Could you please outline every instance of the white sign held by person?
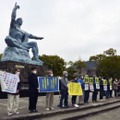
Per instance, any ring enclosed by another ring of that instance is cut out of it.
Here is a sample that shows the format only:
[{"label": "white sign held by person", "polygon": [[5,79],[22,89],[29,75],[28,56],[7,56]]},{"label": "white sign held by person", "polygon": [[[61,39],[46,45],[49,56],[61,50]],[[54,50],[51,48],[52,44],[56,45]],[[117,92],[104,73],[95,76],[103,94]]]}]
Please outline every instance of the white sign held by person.
[{"label": "white sign held by person", "polygon": [[18,83],[20,80],[18,75],[9,73],[7,72],[0,71],[0,81],[2,92],[12,93],[16,93]]}]

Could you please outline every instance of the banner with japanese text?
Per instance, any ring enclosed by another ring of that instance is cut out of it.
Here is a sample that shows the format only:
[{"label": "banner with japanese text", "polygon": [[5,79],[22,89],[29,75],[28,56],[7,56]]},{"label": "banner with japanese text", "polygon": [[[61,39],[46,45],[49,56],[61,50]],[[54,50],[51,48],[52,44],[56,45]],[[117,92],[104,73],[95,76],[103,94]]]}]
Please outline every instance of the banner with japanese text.
[{"label": "banner with japanese text", "polygon": [[59,92],[59,79],[56,77],[38,77],[39,88],[39,92]]},{"label": "banner with japanese text", "polygon": [[18,83],[20,80],[18,76],[18,75],[6,72],[2,71],[0,71],[0,80],[1,88],[2,92],[12,93],[16,93]]},{"label": "banner with japanese text", "polygon": [[68,91],[69,95],[83,95],[82,88],[81,89],[81,84],[73,82],[69,82],[68,85]]}]

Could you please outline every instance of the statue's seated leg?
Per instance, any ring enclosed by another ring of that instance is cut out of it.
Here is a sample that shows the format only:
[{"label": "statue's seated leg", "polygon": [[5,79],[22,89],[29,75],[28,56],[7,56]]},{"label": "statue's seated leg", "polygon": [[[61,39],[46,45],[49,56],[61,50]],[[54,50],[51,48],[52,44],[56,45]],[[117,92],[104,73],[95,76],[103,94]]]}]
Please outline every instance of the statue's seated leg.
[{"label": "statue's seated leg", "polygon": [[29,51],[28,50],[26,47],[22,46],[22,44],[17,43],[17,41],[13,38],[9,36],[8,35],[5,39],[6,44],[10,47],[15,47],[25,50]]},{"label": "statue's seated leg", "polygon": [[38,47],[36,42],[24,42],[23,45],[24,46],[29,49],[31,48],[32,50],[33,55],[33,59],[34,61],[43,63],[38,57]]},{"label": "statue's seated leg", "polygon": [[38,58],[38,47],[36,42],[25,42],[24,41],[23,46],[29,49],[31,48],[33,53],[33,58]]},{"label": "statue's seated leg", "polygon": [[11,47],[15,47],[14,43],[14,39],[12,37],[8,36],[5,38],[5,40],[6,44]]}]

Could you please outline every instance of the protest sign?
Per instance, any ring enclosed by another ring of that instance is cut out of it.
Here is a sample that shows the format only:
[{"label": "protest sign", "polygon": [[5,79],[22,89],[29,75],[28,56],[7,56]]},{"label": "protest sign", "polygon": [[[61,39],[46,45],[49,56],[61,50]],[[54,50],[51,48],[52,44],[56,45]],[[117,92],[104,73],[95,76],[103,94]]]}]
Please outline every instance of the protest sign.
[{"label": "protest sign", "polygon": [[107,80],[105,79],[103,79],[103,90],[106,91],[107,91]]},{"label": "protest sign", "polygon": [[99,78],[97,77],[95,77],[96,89],[99,90],[100,89]]},{"label": "protest sign", "polygon": [[85,91],[88,91],[89,89],[89,84],[85,84]]},{"label": "protest sign", "polygon": [[68,91],[69,95],[83,95],[82,88],[81,89],[81,84],[72,82],[69,82],[68,85]]},{"label": "protest sign", "polygon": [[59,92],[59,79],[56,77],[38,77],[39,88],[39,92]]},{"label": "protest sign", "polygon": [[93,84],[93,77],[90,77],[89,79],[90,87],[90,91],[94,91]]},{"label": "protest sign", "polygon": [[90,91],[92,91],[93,93],[94,89],[93,84],[90,84]]},{"label": "protest sign", "polygon": [[20,80],[18,75],[9,73],[7,72],[0,71],[0,78],[1,84],[2,92],[15,93],[16,93],[18,83]]}]

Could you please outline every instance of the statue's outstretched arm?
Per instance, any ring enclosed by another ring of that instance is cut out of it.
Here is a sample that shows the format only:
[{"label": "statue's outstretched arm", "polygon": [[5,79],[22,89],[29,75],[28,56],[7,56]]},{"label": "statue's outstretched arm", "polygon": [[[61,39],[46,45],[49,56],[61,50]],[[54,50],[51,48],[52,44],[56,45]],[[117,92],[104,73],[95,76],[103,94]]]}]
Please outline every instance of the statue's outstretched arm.
[{"label": "statue's outstretched arm", "polygon": [[45,38],[41,37],[38,37],[31,34],[29,34],[29,38],[32,39],[36,39],[39,40],[37,39],[41,40]]}]

